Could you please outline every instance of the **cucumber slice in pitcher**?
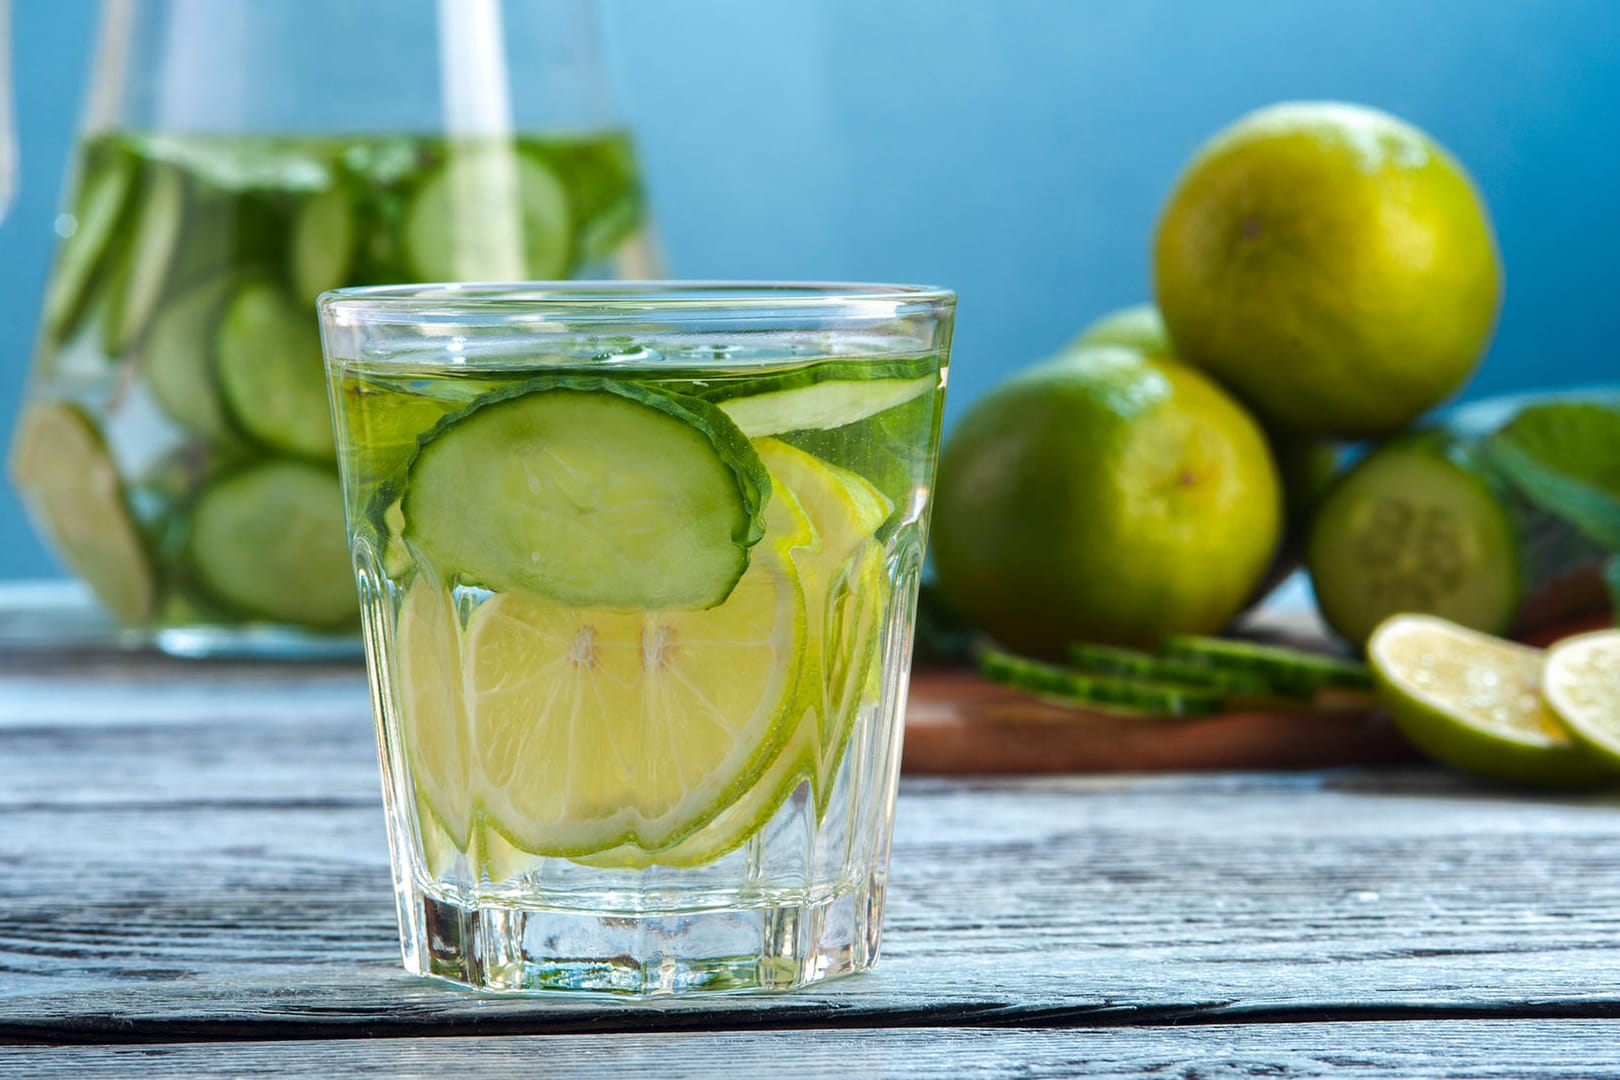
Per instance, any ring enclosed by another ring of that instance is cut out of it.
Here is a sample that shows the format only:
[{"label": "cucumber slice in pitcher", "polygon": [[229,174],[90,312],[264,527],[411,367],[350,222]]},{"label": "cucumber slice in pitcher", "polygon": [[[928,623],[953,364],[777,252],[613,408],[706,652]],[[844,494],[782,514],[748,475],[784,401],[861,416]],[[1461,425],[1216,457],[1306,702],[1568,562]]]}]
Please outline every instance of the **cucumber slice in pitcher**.
[{"label": "cucumber slice in pitcher", "polygon": [[572,216],[566,189],[551,169],[531,155],[520,153],[505,144],[467,145],[419,187],[405,212],[404,231],[410,265],[420,280],[558,279],[568,271],[571,249]]},{"label": "cucumber slice in pitcher", "polygon": [[245,617],[326,630],[347,628],[358,619],[358,604],[345,529],[344,504],[338,478],[330,469],[299,461],[271,460],[230,472],[205,487],[192,507],[185,559],[194,580],[219,604]]},{"label": "cucumber slice in pitcher", "polygon": [[717,384],[705,394],[750,437],[843,427],[905,403],[940,387],[938,363],[930,357],[924,361],[908,363],[835,362],[819,364],[796,373]]},{"label": "cucumber slice in pitcher", "polygon": [[311,302],[323,292],[343,286],[349,275],[359,236],[353,195],[341,186],[332,186],[303,200],[296,211],[291,241],[289,274],[296,298]]},{"label": "cucumber slice in pitcher", "polygon": [[137,191],[136,225],[117,271],[103,323],[104,347],[109,356],[121,356],[141,337],[155,312],[168,280],[168,273],[178,247],[186,210],[185,180],[176,169],[161,166],[148,173]]},{"label": "cucumber slice in pitcher", "polygon": [[560,375],[488,395],[466,410],[447,417],[422,442],[405,480],[403,506],[406,540],[445,581],[457,578],[496,590],[535,593],[575,607],[626,610],[704,609],[723,603],[749,565],[749,552],[761,535],[772,482],[753,446],[717,409],[701,401],[598,377]]},{"label": "cucumber slice in pitcher", "polygon": [[135,167],[124,154],[108,152],[97,165],[86,159],[86,172],[75,203],[73,232],[62,240],[50,280],[45,309],[45,324],[57,338],[70,337],[84,311],[100,275],[104,273],[117,228],[124,216],[135,175]]},{"label": "cucumber slice in pitcher", "polygon": [[148,389],[165,413],[189,432],[211,442],[235,442],[240,436],[219,396],[214,357],[218,327],[234,285],[228,278],[197,285],[165,306],[156,317],[142,350],[143,372]]},{"label": "cucumber slice in pitcher", "polygon": [[335,460],[335,445],[318,327],[312,310],[296,303],[269,282],[252,281],[239,288],[229,302],[219,330],[216,351],[217,379],[224,402],[237,427],[273,449],[322,462]]},{"label": "cucumber slice in pitcher", "polygon": [[102,438],[87,415],[76,406],[60,402],[44,402],[31,406],[21,418],[12,456],[12,475],[37,523],[72,571],[87,583],[110,614],[123,624],[138,624],[149,618],[157,601],[156,577],[149,553],[126,504],[124,488],[116,466]]}]

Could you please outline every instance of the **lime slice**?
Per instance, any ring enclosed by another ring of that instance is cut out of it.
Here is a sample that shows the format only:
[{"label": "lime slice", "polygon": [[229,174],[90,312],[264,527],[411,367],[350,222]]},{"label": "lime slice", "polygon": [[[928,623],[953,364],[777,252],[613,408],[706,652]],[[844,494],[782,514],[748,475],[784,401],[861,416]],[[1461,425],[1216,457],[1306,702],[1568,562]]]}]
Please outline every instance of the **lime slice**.
[{"label": "lime slice", "polygon": [[1474,631],[1431,615],[1399,615],[1386,620],[1372,634],[1368,651],[1382,699],[1403,734],[1428,755],[1454,767],[1503,780],[1551,784],[1586,784],[1612,774],[1574,742],[1547,706],[1541,691],[1545,655],[1539,650]]},{"label": "lime slice", "polygon": [[394,640],[396,706],[399,710],[402,742],[418,802],[425,856],[432,853],[427,840],[437,829],[453,848],[466,851],[473,817],[468,728],[462,684],[462,664],[458,621],[450,593],[423,575],[414,580],[399,605]]},{"label": "lime slice", "polygon": [[812,542],[808,524],[791,494],[780,491],[767,504],[765,535],[725,603],[703,610],[628,611],[571,607],[524,591],[492,596],[473,614],[466,632],[466,684],[473,725],[472,759],[484,820],[520,849],[535,854],[578,856],[602,852],[626,843],[651,851],[671,846],[716,816],[754,785],[791,733],[797,714],[799,672],[805,648],[805,605],[789,551]]},{"label": "lime slice", "polygon": [[157,589],[152,561],[127,507],[116,464],[89,417],[79,407],[59,402],[43,402],[30,407],[21,419],[11,458],[13,477],[37,523],[75,574],[87,582],[106,609],[121,623],[136,624],[148,619],[156,605]]},{"label": "lime slice", "polygon": [[1580,741],[1615,765],[1620,767],[1620,630],[1605,630],[1572,637],[1556,643],[1547,653],[1543,689],[1547,702],[1557,716]]}]

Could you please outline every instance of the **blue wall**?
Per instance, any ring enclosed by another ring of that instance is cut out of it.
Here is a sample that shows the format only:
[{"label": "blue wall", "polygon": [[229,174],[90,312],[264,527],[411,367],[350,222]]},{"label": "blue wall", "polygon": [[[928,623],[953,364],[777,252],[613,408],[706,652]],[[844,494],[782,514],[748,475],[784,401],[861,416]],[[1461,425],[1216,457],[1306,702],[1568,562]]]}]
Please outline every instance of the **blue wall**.
[{"label": "blue wall", "polygon": [[[950,285],[961,293],[950,416],[1011,369],[1045,355],[1096,314],[1147,296],[1147,244],[1158,206],[1186,155],[1209,133],[1251,108],[1281,98],[1332,97],[1363,101],[1401,114],[1439,137],[1470,166],[1495,216],[1508,273],[1507,301],[1495,346],[1466,395],[1620,377],[1620,303],[1614,300],[1620,214],[1620,3],[1604,0],[603,0],[610,51],[626,110],[637,129],[673,276],[908,280]],[[96,8],[87,0],[15,3],[16,88],[23,159],[21,195],[0,231],[0,438],[9,439],[52,241],[51,224],[79,105]],[[0,489],[0,577],[52,573],[8,490]]]}]

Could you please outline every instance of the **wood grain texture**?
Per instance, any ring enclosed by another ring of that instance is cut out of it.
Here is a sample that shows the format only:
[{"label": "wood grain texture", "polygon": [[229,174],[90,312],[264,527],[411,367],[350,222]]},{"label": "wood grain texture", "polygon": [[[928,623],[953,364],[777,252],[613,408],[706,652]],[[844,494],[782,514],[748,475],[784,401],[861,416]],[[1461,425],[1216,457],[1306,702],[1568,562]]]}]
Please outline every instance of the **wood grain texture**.
[{"label": "wood grain texture", "polygon": [[1459,1080],[1592,1080],[1620,1075],[1620,1022],[1562,1020],[1235,1025],[1176,1027],[1003,1030],[930,1028],[892,1030],[707,1032],[602,1036],[518,1036],[500,1039],[400,1039],[93,1047],[0,1047],[0,1078],[253,1076],[392,1077],[406,1080],[539,1074],[558,1079],[630,1075],[711,1080],[718,1076],[1005,1078],[1044,1076],[1161,1078],[1165,1080],[1250,1080],[1254,1077],[1321,1078],[1394,1077]]},{"label": "wood grain texture", "polygon": [[608,1000],[492,999],[411,980],[399,966],[368,705],[356,671],[204,665],[155,677],[146,662],[99,660],[94,668],[0,672],[0,1041],[152,1041],[815,1027],[1020,1026],[1455,1016],[1620,1017],[1620,803],[1612,793],[1531,797],[1421,768],[1362,771],[908,781],[900,799],[884,957],[875,973],[798,996],[637,1005]]}]

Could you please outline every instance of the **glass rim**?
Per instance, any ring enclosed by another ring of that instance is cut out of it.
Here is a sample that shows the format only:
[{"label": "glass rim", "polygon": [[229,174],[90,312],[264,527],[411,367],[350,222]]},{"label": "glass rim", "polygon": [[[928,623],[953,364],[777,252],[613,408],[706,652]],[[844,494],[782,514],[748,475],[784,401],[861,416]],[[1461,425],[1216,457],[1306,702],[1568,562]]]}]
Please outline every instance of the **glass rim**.
[{"label": "glass rim", "polygon": [[563,322],[574,324],[611,323],[631,317],[654,316],[669,323],[704,322],[731,317],[752,319],[764,316],[832,316],[860,320],[904,318],[943,313],[955,307],[956,295],[952,290],[924,285],[797,281],[596,280],[402,284],[343,288],[322,293],[316,301],[323,320],[349,325],[446,323]]}]

